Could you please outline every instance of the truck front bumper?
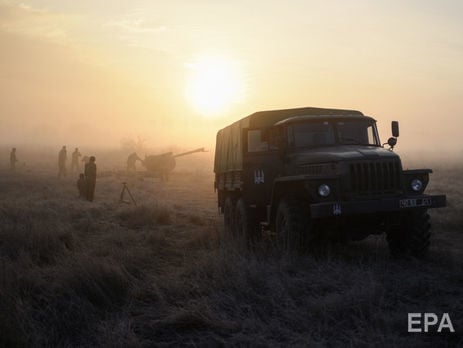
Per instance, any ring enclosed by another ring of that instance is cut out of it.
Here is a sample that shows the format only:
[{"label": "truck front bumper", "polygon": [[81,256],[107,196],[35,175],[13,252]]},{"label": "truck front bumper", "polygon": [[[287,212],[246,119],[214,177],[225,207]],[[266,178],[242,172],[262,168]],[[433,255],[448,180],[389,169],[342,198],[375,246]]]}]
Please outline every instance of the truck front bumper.
[{"label": "truck front bumper", "polygon": [[351,215],[380,213],[393,212],[400,212],[420,208],[437,208],[446,206],[446,195],[420,195],[418,196],[403,196],[391,198],[368,200],[342,201],[334,201],[311,204],[310,206],[311,218],[321,218],[347,216]]}]

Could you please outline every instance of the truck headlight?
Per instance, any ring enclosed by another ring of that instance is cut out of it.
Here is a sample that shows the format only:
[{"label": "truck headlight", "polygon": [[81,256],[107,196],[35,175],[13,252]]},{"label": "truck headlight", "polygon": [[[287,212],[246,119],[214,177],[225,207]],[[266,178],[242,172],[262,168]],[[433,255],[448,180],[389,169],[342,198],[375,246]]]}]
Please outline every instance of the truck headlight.
[{"label": "truck headlight", "polygon": [[322,197],[326,197],[330,194],[331,190],[329,186],[327,184],[323,184],[318,187],[318,194]]},{"label": "truck headlight", "polygon": [[412,190],[416,192],[420,192],[422,190],[423,186],[423,182],[419,179],[416,179],[412,180],[410,185]]}]

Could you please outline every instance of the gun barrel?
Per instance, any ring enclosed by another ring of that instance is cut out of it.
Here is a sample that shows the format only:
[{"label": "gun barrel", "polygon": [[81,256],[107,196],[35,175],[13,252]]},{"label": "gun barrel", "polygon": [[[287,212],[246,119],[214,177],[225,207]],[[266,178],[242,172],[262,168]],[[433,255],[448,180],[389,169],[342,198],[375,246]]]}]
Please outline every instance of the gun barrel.
[{"label": "gun barrel", "polygon": [[198,152],[205,152],[204,147],[200,148],[186,152],[179,154],[178,154],[172,157],[179,157],[187,155]]}]

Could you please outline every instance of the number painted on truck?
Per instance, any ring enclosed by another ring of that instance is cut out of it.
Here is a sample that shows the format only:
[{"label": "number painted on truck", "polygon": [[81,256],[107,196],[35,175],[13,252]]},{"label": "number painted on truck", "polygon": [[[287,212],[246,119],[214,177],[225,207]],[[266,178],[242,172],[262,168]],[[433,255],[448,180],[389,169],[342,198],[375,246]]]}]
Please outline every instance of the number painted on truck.
[{"label": "number painted on truck", "polygon": [[399,200],[400,208],[411,208],[420,207],[431,206],[432,204],[432,199],[430,198],[419,198],[415,199],[403,199]]}]

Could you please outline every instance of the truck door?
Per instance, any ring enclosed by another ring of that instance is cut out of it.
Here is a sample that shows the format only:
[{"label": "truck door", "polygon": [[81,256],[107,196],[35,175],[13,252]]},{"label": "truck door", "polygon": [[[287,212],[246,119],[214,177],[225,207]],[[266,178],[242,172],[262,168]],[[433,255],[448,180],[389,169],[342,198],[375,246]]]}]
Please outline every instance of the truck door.
[{"label": "truck door", "polygon": [[258,129],[245,129],[243,133],[244,154],[243,155],[243,197],[248,206],[254,206],[258,208],[263,208],[270,203],[271,193],[274,179],[281,173],[282,163],[280,154],[275,137],[275,129],[270,128]]}]

